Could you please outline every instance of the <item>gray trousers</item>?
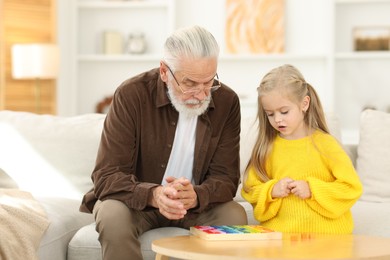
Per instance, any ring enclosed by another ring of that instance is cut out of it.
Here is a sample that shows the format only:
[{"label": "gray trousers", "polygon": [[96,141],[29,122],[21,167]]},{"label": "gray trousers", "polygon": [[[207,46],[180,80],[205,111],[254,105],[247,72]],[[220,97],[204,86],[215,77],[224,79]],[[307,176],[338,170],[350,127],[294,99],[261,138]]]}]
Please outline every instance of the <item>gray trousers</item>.
[{"label": "gray trousers", "polygon": [[222,204],[212,209],[197,215],[193,218],[184,218],[180,220],[169,220],[160,214],[158,209],[141,211],[130,209],[120,201],[114,200],[107,200],[103,201],[98,201],[95,206],[93,212],[96,222],[96,229],[99,234],[99,239],[102,249],[103,260],[125,260],[134,259],[141,260],[143,259],[138,238],[142,234],[151,229],[169,226],[187,228],[196,225],[243,225],[247,224],[247,217],[244,208],[238,203],[233,201]]}]

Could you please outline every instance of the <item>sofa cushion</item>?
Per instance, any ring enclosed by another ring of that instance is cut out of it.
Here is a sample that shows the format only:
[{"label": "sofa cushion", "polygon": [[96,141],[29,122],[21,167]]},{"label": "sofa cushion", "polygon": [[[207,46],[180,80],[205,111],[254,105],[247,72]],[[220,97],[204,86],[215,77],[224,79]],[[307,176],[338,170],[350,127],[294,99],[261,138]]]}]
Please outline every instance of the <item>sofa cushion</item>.
[{"label": "sofa cushion", "polygon": [[363,186],[363,193],[361,199],[366,201],[383,202],[390,202],[390,190],[388,186],[390,182],[390,114],[381,111],[371,110],[366,110],[361,113],[360,132],[360,139],[358,148],[357,165],[357,171],[361,179]]},{"label": "sofa cushion", "polygon": [[91,175],[94,165],[105,115],[99,114],[87,114],[71,117],[62,117],[50,115],[38,115],[26,112],[0,111],[0,166],[18,184],[19,188],[30,192],[37,196],[61,196],[81,199],[82,195],[92,187]]},{"label": "sofa cushion", "polygon": [[[95,228],[95,224],[90,224],[80,229],[75,235],[70,242],[68,248],[68,256],[67,260],[88,260],[92,259],[97,260],[102,260],[101,252],[101,248],[100,244],[98,240],[98,234]],[[151,246],[152,241],[159,238],[177,236],[184,235],[188,235],[189,231],[185,229],[174,227],[162,227],[164,228],[159,228],[148,231],[141,235],[139,239],[141,243],[141,248],[143,257],[145,260],[150,259],[150,260],[155,259],[155,253],[152,251]]]},{"label": "sofa cushion", "polygon": [[82,227],[94,222],[93,214],[82,213],[78,211],[80,201],[78,200],[56,197],[38,197],[36,198],[41,204],[45,210],[49,219],[50,224],[46,232],[41,241],[40,246],[38,251],[39,259],[45,259],[66,260],[67,251],[68,245],[74,234]]},{"label": "sofa cushion", "polygon": [[351,210],[353,215],[354,221],[354,229],[353,234],[366,235],[375,236],[390,237],[390,217],[389,219],[390,211],[390,202],[382,203],[371,202],[359,200],[353,205]]}]

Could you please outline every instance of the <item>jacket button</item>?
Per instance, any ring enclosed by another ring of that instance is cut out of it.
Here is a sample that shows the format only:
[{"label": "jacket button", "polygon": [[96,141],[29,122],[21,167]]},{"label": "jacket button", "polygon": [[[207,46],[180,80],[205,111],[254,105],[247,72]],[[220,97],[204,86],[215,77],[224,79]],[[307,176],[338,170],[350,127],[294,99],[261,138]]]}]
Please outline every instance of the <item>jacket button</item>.
[{"label": "jacket button", "polygon": [[172,148],[172,144],[168,144],[167,146],[168,148]]},{"label": "jacket button", "polygon": [[160,168],[165,168],[167,166],[164,164],[159,165],[162,167]]}]

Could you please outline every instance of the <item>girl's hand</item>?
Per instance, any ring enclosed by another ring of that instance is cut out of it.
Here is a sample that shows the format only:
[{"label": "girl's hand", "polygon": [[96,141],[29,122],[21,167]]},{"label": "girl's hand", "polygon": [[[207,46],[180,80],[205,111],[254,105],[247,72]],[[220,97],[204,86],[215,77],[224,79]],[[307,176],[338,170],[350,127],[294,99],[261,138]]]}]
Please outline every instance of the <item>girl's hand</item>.
[{"label": "girl's hand", "polygon": [[291,183],[295,181],[290,178],[286,177],[278,181],[274,186],[271,193],[272,198],[280,198],[287,197],[290,193],[289,183]]},{"label": "girl's hand", "polygon": [[302,199],[307,199],[311,197],[311,192],[309,184],[306,181],[302,180],[298,180],[296,181],[290,182],[288,185],[288,187],[293,194],[298,197]]}]

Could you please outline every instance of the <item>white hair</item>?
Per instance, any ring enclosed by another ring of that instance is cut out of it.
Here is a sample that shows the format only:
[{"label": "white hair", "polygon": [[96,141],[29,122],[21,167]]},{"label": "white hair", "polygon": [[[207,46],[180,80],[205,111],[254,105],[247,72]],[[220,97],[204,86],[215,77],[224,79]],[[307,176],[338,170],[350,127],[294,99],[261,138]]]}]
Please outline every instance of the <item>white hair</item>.
[{"label": "white hair", "polygon": [[205,29],[199,26],[193,26],[191,27],[183,28],[176,31],[166,40],[164,47],[164,59],[170,66],[172,70],[176,70],[179,61],[183,58],[218,58],[219,54],[219,46],[213,35]]}]

